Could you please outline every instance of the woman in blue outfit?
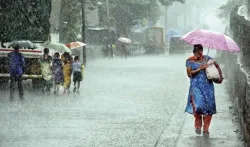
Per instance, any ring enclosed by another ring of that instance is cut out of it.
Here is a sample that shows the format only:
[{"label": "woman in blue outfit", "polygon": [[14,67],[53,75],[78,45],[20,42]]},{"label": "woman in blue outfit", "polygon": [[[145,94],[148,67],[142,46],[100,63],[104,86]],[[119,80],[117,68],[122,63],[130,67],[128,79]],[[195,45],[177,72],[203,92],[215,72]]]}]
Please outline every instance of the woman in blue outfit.
[{"label": "woman in blue outfit", "polygon": [[57,95],[58,95],[59,90],[59,86],[63,84],[64,82],[63,67],[62,62],[60,58],[60,55],[57,51],[54,55],[53,61],[52,65],[53,65],[54,83],[54,94]]},{"label": "woman in blue outfit", "polygon": [[[203,126],[203,134],[208,136],[209,132],[209,127],[212,117],[213,114],[216,114],[216,104],[215,99],[214,86],[213,81],[211,81],[207,79],[205,70],[207,66],[205,62],[212,58],[203,54],[203,46],[200,44],[196,44],[198,45],[194,45],[194,51],[193,49],[194,56],[190,57],[186,60],[186,65],[188,77],[190,78],[190,86],[187,105],[185,111],[189,113],[194,115],[195,119],[195,131],[197,134],[201,134],[202,123],[204,123]],[[215,64],[221,75],[221,71],[217,63],[216,62]]]}]

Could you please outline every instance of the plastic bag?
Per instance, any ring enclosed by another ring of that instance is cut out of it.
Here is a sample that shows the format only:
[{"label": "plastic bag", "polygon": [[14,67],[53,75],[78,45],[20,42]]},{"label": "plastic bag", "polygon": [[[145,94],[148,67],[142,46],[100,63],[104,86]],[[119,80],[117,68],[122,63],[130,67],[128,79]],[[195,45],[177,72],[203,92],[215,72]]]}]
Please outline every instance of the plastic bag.
[{"label": "plastic bag", "polygon": [[214,63],[214,62],[211,58],[210,61],[209,59],[207,63],[208,67],[206,69],[206,75],[209,80],[211,80],[215,81],[220,80],[221,76],[220,78],[220,74]]}]

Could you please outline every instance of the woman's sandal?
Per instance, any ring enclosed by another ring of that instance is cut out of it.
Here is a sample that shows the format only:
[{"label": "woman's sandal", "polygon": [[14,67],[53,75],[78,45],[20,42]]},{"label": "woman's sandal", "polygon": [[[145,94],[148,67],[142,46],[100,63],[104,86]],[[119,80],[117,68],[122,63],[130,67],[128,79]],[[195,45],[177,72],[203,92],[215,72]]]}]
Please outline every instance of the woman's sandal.
[{"label": "woman's sandal", "polygon": [[197,134],[201,134],[201,129],[197,128],[196,127],[195,131]]},{"label": "woman's sandal", "polygon": [[205,131],[203,132],[203,136],[208,137],[209,136],[209,132]]}]

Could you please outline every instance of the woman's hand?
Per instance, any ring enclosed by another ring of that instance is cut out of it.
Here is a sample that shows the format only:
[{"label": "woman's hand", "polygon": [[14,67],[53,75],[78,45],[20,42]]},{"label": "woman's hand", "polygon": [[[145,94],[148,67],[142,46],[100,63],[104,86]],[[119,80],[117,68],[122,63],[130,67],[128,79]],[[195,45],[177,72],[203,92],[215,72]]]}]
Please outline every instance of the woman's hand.
[{"label": "woman's hand", "polygon": [[200,67],[195,70],[192,70],[189,66],[187,69],[187,73],[188,77],[192,77],[192,75],[194,75],[198,73],[202,70],[206,69],[208,66],[207,64],[202,64]]},{"label": "woman's hand", "polygon": [[207,64],[202,64],[204,65],[201,65],[199,69],[202,70],[206,69],[208,66]]}]

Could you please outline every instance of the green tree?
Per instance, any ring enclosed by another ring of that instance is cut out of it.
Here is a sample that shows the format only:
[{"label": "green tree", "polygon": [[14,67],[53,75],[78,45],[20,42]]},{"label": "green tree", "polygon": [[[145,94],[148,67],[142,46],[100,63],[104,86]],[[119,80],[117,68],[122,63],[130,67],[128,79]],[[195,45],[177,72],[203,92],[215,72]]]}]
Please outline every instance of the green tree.
[{"label": "green tree", "polygon": [[[118,31],[118,36],[122,35],[124,36],[128,36],[129,31],[131,27],[135,25],[136,20],[143,20],[147,19],[148,20],[153,24],[155,24],[159,19],[161,13],[160,8],[160,4],[167,6],[171,5],[174,2],[180,2],[184,3],[184,0],[158,0],[160,1],[152,0],[119,0],[121,1],[113,0],[109,0],[110,6],[109,4],[110,14],[110,18],[114,18],[114,19],[116,23],[116,27]],[[105,1],[106,0],[98,0],[103,4],[102,7],[106,8]],[[92,2],[96,4],[97,4],[97,0],[96,0]],[[102,15],[106,15],[105,11],[104,10]]]},{"label": "green tree", "polygon": [[243,0],[228,0],[226,4],[223,4],[223,5],[219,7],[219,10],[217,14],[219,18],[220,18],[225,22],[229,21],[230,17],[230,13],[235,6],[239,5],[243,5]]},{"label": "green tree", "polygon": [[49,21],[51,10],[51,0],[35,0],[31,2],[27,1],[17,1],[9,0],[5,1],[4,0],[0,1],[0,23],[1,21],[0,30],[0,42],[7,42],[15,40],[21,40],[42,41],[46,41],[49,37],[50,29],[49,31],[50,25]]},{"label": "green tree", "polygon": [[[82,0],[60,0],[61,2],[60,6],[59,21],[59,39],[60,43],[67,43],[72,42],[77,40],[77,33],[79,33],[81,29],[82,19],[81,14],[82,16],[82,5],[81,7]],[[93,0],[87,1],[88,0],[83,0],[88,4],[85,9],[85,13],[87,13],[87,10],[91,10],[95,8],[93,6],[97,5],[97,1]],[[85,21],[85,25],[89,23]],[[53,0],[56,1],[58,0]]]},{"label": "green tree", "polygon": [[61,0],[61,4],[59,18],[59,39],[60,43],[68,43],[77,40],[77,34],[76,36],[77,29],[77,25],[80,20],[81,17],[77,17],[81,11],[81,3],[79,3],[79,0]]},{"label": "green tree", "polygon": [[186,1],[184,0],[159,0],[160,3],[165,6],[169,6],[173,4],[174,2],[178,2],[183,3]]},{"label": "green tree", "polygon": [[[159,1],[153,0],[109,0],[109,5],[110,15],[111,16],[107,17],[107,11],[106,0],[90,0],[89,3],[91,3],[97,7],[98,6],[101,10],[101,15],[106,16],[107,20],[109,19],[111,22],[117,29],[119,35],[128,36],[130,28],[134,26],[137,20],[142,20],[149,19],[154,25],[159,19],[160,13],[160,4],[165,5],[170,5],[174,2],[185,2],[182,0],[157,0]],[[76,40],[76,33],[78,30],[78,26],[81,22],[81,0],[61,0],[59,32],[60,32],[60,42],[67,43]],[[107,25],[107,23],[104,22],[104,25]],[[86,9],[91,9],[90,7]],[[84,1],[87,2],[87,0]]]},{"label": "green tree", "polygon": [[118,31],[118,35],[127,36],[128,36],[129,30],[131,27],[135,25],[135,20],[137,20],[147,17],[147,11],[148,5],[146,4],[140,4],[138,0],[138,3],[135,1],[130,3],[126,2],[122,2],[119,4],[115,5],[115,7],[111,9],[111,14],[114,18],[116,22],[116,27]]}]

